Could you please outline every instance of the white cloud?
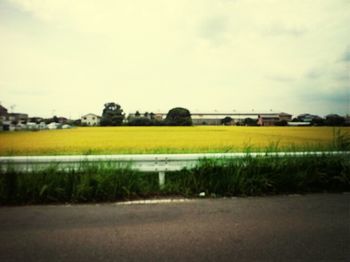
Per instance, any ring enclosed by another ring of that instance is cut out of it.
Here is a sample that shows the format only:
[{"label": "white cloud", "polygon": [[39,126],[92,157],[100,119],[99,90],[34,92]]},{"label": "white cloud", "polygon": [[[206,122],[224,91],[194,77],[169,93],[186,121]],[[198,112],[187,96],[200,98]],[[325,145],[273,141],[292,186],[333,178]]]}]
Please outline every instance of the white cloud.
[{"label": "white cloud", "polygon": [[[309,110],[309,100],[301,101],[304,92],[327,94],[331,92],[342,92],[347,85],[346,78],[347,48],[350,44],[350,6],[347,1],[339,0],[305,1],[259,0],[181,0],[175,1],[153,0],[116,1],[112,0],[49,0],[9,0],[0,5],[0,9],[11,8],[15,10],[0,18],[0,40],[3,44],[0,49],[0,77],[5,84],[0,83],[3,96],[3,103],[15,103],[24,111],[34,114],[47,114],[54,106],[62,115],[73,111],[75,118],[86,111],[100,112],[104,101],[115,100],[128,110],[167,111],[170,107],[179,105],[200,110],[252,110],[268,110],[272,108],[298,113]],[[336,104],[335,99],[323,99],[323,103],[311,108],[321,114]],[[27,97],[28,89],[34,92],[49,91],[45,100],[40,95]],[[32,105],[41,102],[40,112]],[[341,114],[346,112],[346,104],[341,110]],[[60,103],[53,105],[58,96]]]}]

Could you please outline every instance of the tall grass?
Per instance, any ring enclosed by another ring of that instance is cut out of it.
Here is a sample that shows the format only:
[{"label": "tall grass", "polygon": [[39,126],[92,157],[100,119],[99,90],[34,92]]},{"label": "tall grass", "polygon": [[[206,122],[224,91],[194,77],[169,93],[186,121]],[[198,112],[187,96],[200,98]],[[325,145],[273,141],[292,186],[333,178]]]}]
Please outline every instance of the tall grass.
[{"label": "tall grass", "polygon": [[189,196],[204,192],[208,195],[214,194],[224,196],[273,194],[317,192],[328,191],[350,191],[350,161],[347,156],[343,155],[333,156],[329,155],[321,156],[285,157],[261,157],[253,158],[248,156],[242,159],[214,160],[209,159],[201,161],[199,165],[191,170],[186,170],[168,175],[165,190],[170,193],[175,193],[184,194]]},{"label": "tall grass", "polygon": [[92,202],[111,201],[136,197],[143,197],[151,195],[158,190],[158,183],[157,176],[151,173],[142,173],[134,171],[129,168],[117,168],[107,165],[94,165],[83,163],[79,169],[61,170],[54,166],[40,170],[34,170],[30,172],[20,172],[12,170],[2,171],[0,175],[0,203],[5,204],[38,203],[51,203],[55,202],[59,203],[70,202]]},{"label": "tall grass", "polygon": [[107,164],[89,164],[83,163],[80,168],[76,169],[61,170],[56,166],[25,173],[15,171],[10,169],[0,172],[0,204],[87,202],[113,201],[124,199],[151,197],[157,195],[168,195],[197,196],[201,192],[205,192],[207,196],[214,194],[220,196],[232,196],[316,192],[328,191],[333,192],[350,191],[350,160],[348,155],[324,155],[318,156],[284,157],[259,157],[255,158],[248,156],[244,158],[236,159],[203,160],[193,169],[167,173],[164,187],[160,188],[158,184],[158,173],[145,173],[134,171],[127,167],[117,167]]},{"label": "tall grass", "polygon": [[333,131],[333,143],[332,145],[333,149],[337,150],[342,151],[350,150],[350,133],[338,128],[334,128]]}]

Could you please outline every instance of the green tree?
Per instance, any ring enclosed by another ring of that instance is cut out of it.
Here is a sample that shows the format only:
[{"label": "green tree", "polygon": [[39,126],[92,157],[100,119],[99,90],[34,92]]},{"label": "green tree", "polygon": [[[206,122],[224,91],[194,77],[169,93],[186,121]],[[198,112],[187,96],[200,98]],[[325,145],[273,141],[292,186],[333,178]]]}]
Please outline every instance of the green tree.
[{"label": "green tree", "polygon": [[153,121],[151,119],[144,117],[138,117],[140,118],[135,118],[131,119],[128,123],[129,126],[149,126],[153,125]]},{"label": "green tree", "polygon": [[249,118],[245,118],[243,122],[245,124],[243,125],[250,126],[257,126],[257,119],[253,119],[248,117]]},{"label": "green tree", "polygon": [[336,114],[329,114],[331,115],[327,115],[325,119],[325,125],[332,126],[343,126],[345,122],[345,118],[340,116]]},{"label": "green tree", "polygon": [[166,125],[177,126],[191,126],[192,124],[191,114],[189,110],[185,108],[177,107],[170,110],[169,111],[166,117],[165,122]]},{"label": "green tree", "polygon": [[231,125],[231,124],[233,120],[231,117],[227,116],[221,120],[221,123],[224,125]]},{"label": "green tree", "polygon": [[113,102],[109,102],[104,104],[104,108],[102,114],[101,122],[101,126],[120,126],[122,123],[125,116],[122,109],[120,105]]}]

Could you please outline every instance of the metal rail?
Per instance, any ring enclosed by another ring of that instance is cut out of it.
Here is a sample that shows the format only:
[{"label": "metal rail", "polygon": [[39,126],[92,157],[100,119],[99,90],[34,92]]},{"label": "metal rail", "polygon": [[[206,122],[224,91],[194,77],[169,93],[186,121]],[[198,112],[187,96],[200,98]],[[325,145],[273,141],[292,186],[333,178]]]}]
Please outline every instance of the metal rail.
[{"label": "metal rail", "polygon": [[164,186],[165,176],[165,172],[176,171],[186,168],[192,168],[197,165],[199,160],[204,159],[234,159],[248,157],[283,157],[287,156],[292,157],[310,156],[331,155],[338,155],[343,154],[350,155],[350,151],[326,151],[324,152],[319,151],[315,152],[257,152],[235,153],[209,153],[187,154],[145,154],[123,155],[90,155],[44,156],[6,156],[0,157],[0,162],[1,170],[5,171],[11,168],[17,171],[29,172],[33,170],[40,170],[54,165],[60,169],[66,170],[79,168],[84,163],[88,164],[99,163],[106,163],[118,167],[126,167],[145,172],[158,172],[159,176],[159,182],[160,186]]}]

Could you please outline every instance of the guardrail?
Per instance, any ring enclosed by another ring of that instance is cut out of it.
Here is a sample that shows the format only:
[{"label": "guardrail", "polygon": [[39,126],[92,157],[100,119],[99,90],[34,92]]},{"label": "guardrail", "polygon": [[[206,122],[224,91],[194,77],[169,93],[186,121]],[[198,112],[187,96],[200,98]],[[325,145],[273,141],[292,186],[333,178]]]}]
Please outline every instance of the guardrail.
[{"label": "guardrail", "polygon": [[350,154],[350,151],[328,151],[322,152],[319,151],[315,152],[257,152],[235,153],[210,153],[188,154],[150,154],[128,155],[79,155],[57,156],[8,156],[0,157],[0,162],[1,170],[5,171],[11,168],[18,171],[29,172],[34,169],[35,170],[46,168],[56,164],[58,169],[76,169],[83,163],[102,163],[104,162],[117,164],[118,167],[129,167],[133,169],[145,172],[158,172],[159,176],[159,182],[160,186],[164,186],[165,176],[165,172],[176,171],[186,168],[192,168],[197,165],[199,160],[204,159],[230,159],[248,157],[283,157],[287,156],[292,157],[296,157],[316,155],[331,155]]}]

